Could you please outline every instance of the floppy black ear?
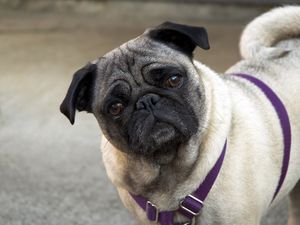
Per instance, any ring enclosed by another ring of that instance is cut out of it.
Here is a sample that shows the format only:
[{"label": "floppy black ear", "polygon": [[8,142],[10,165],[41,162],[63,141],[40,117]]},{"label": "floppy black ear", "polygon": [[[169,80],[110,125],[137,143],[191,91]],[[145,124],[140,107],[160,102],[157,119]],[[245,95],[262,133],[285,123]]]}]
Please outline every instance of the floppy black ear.
[{"label": "floppy black ear", "polygon": [[76,109],[80,111],[84,111],[91,112],[92,108],[91,109],[92,99],[92,92],[96,73],[97,65],[95,64],[88,64],[80,69],[73,75],[73,79],[70,85],[67,93],[60,107],[60,111],[69,119],[71,124],[74,124],[75,118],[75,113]]},{"label": "floppy black ear", "polygon": [[206,50],[210,48],[208,38],[207,32],[206,32],[205,28],[180,24],[170,22],[166,22],[149,31],[150,37],[154,39],[165,43],[176,49],[184,52],[191,56],[194,49],[198,46]]}]

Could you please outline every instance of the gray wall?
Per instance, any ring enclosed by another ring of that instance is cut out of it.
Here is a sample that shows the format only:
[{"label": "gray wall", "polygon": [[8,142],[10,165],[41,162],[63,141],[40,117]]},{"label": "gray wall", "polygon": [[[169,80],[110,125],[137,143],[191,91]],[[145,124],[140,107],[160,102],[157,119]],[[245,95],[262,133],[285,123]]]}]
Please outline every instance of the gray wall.
[{"label": "gray wall", "polygon": [[[122,0],[0,0],[0,10],[7,9],[5,8],[12,9],[18,9],[25,8],[29,5],[33,5],[35,4],[39,6],[43,5],[54,8],[59,8],[60,5],[74,5],[74,3],[82,4],[84,2],[91,2],[89,3],[98,2],[115,2],[119,1],[122,2]],[[266,5],[271,5],[294,4],[300,4],[300,0],[132,0],[130,1],[143,2],[164,2],[195,3],[208,3],[231,4],[235,4],[259,6]],[[131,0],[126,0],[129,1]]]}]

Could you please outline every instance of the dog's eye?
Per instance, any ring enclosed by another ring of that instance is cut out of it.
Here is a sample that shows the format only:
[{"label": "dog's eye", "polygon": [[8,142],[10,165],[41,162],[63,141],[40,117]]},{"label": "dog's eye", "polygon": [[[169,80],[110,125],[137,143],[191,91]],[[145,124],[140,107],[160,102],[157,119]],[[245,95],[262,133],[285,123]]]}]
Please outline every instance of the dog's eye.
[{"label": "dog's eye", "polygon": [[124,110],[124,105],[122,103],[118,102],[113,104],[109,107],[109,110],[108,110],[111,115],[116,116],[120,115]]},{"label": "dog's eye", "polygon": [[174,88],[178,87],[182,84],[182,80],[183,80],[182,76],[178,74],[177,74],[170,76],[165,82],[165,86],[168,88]]}]

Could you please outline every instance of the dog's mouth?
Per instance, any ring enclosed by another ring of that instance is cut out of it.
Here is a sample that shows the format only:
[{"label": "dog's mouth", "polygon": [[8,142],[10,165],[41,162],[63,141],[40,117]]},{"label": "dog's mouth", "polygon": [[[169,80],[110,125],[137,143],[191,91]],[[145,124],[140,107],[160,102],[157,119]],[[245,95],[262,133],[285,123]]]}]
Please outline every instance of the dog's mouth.
[{"label": "dog's mouth", "polygon": [[156,158],[168,156],[168,158],[176,156],[177,151],[180,145],[186,143],[190,138],[198,130],[198,122],[191,109],[185,105],[172,101],[167,98],[160,98],[160,100],[154,104],[153,102],[145,102],[150,106],[138,108],[131,114],[130,118],[126,124],[127,141],[129,150],[134,153],[137,154],[152,158]]},{"label": "dog's mouth", "polygon": [[138,144],[131,144],[130,147],[135,153],[144,156],[150,160],[155,162],[159,164],[167,164],[171,162],[175,158],[178,148],[181,143],[181,138],[179,132],[172,125],[162,122],[157,122],[153,127],[147,138],[142,143]]},{"label": "dog's mouth", "polygon": [[135,153],[144,155],[148,157],[153,157],[157,158],[172,154],[177,151],[179,144],[185,139],[183,134],[172,124],[170,122],[166,122],[159,120],[154,115],[150,115],[140,121],[138,119],[131,128],[129,132],[129,148]]}]

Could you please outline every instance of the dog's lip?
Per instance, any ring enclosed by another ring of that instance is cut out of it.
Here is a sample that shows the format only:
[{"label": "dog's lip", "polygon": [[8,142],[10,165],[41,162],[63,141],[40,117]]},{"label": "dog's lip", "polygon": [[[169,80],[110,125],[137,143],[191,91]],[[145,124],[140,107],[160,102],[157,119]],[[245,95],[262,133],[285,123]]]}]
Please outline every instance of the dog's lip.
[{"label": "dog's lip", "polygon": [[[146,136],[143,137],[149,140],[151,144],[150,148],[145,145],[144,148],[149,150],[145,151],[144,150],[144,154],[149,155],[147,156],[162,155],[157,152],[163,153],[170,152],[175,148],[175,145],[177,145],[179,133],[174,125],[171,124],[167,122],[161,121],[157,119],[155,119],[152,124],[148,131]],[[142,144],[139,148],[143,148]]]},{"label": "dog's lip", "polygon": [[154,134],[155,138],[159,138],[163,137],[167,140],[171,138],[171,136],[175,136],[176,131],[174,127],[175,126],[169,125],[171,124],[164,122],[159,121],[155,122],[151,130],[151,134]]},{"label": "dog's lip", "polygon": [[186,132],[186,128],[179,125],[179,122],[181,121],[177,120],[177,121],[173,119],[167,118],[165,113],[163,114],[159,113],[159,111],[158,110],[154,110],[152,113],[153,117],[154,115],[155,121],[163,123],[168,124],[174,128],[175,130],[176,131],[181,133],[185,133]]}]

